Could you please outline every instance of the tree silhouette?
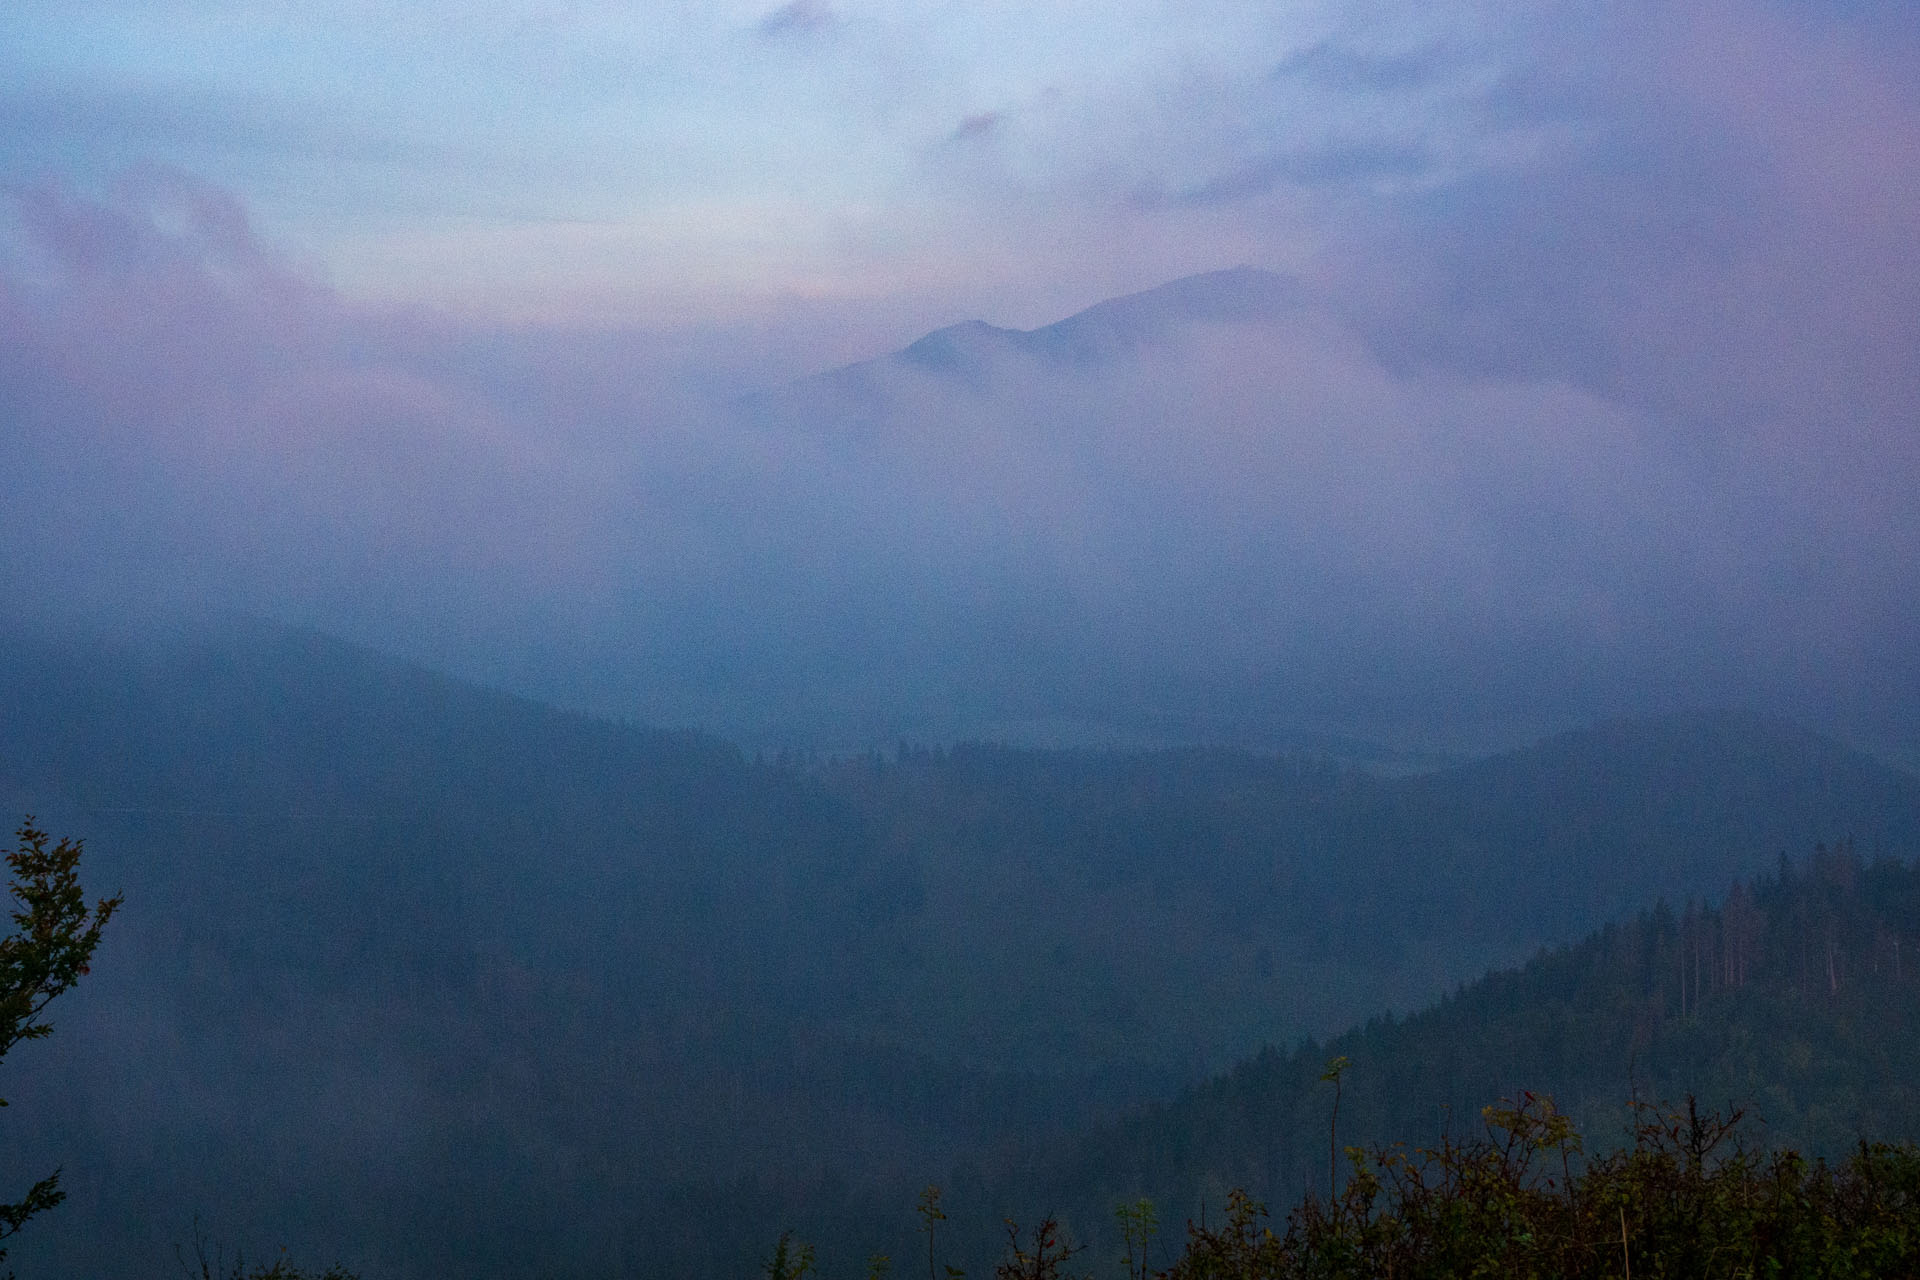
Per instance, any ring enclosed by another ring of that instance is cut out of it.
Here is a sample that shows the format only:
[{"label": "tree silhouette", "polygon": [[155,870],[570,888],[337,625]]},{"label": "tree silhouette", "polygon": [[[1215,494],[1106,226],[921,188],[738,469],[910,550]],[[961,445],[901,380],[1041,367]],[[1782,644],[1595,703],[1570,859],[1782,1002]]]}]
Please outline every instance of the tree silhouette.
[{"label": "tree silhouette", "polygon": [[[0,939],[0,1061],[21,1041],[43,1038],[53,1031],[43,1015],[49,1003],[86,975],[104,926],[121,904],[121,896],[98,900],[90,909],[76,875],[83,844],[64,838],[50,849],[48,834],[36,828],[30,814],[17,831],[18,847],[5,858],[14,876],[11,885],[14,931]],[[62,1202],[58,1169],[35,1183],[18,1202],[0,1203],[0,1242],[12,1237],[33,1216]]]}]

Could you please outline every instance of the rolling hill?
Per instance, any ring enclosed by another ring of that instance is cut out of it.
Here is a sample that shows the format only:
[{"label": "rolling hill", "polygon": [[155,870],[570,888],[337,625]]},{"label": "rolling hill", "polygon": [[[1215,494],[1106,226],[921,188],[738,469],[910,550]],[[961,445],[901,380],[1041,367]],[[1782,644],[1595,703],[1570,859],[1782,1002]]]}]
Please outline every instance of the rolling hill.
[{"label": "rolling hill", "polygon": [[1390,779],[1328,761],[1227,751],[1053,752],[971,745],[828,760],[755,760],[719,739],[594,720],[477,688],[306,632],[239,624],[151,636],[82,629],[9,635],[0,654],[0,799],[55,832],[88,838],[88,885],[125,891],[128,906],[51,1040],[15,1054],[7,1125],[29,1163],[64,1163],[73,1201],[15,1257],[51,1269],[113,1276],[152,1267],[201,1215],[213,1230],[258,1250],[282,1241],[389,1277],[517,1268],[578,1275],[645,1269],[665,1211],[748,1174],[771,1182],[770,1203],[833,1179],[875,1191],[927,1181],[976,1152],[1028,1167],[1063,1139],[1269,1044],[1329,1034],[1381,1008],[1414,1009],[1460,982],[1655,899],[1713,895],[1819,839],[1853,838],[1862,852],[1911,856],[1920,819],[1920,781],[1783,722],[1728,712],[1602,726],[1453,770]]}]

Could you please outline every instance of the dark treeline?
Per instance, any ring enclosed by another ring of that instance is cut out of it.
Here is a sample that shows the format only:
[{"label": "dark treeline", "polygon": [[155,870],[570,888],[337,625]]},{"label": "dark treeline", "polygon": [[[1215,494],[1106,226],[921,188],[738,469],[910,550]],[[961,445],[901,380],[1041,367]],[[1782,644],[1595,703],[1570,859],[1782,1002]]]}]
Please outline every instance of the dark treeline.
[{"label": "dark treeline", "polygon": [[[61,1229],[21,1243],[21,1273],[150,1274],[202,1216],[209,1231],[262,1257],[280,1244],[384,1278],[478,1273],[733,1275],[763,1257],[760,1222],[839,1223],[820,1249],[909,1230],[913,1189],[941,1180],[960,1222],[996,1223],[999,1196],[1041,1187],[1084,1134],[1270,1044],[1329,1034],[1374,1010],[1420,1008],[1458,983],[1661,899],[1714,898],[1793,851],[1852,833],[1861,859],[1920,852],[1920,781],[1790,725],[1726,712],[1603,727],[1437,774],[1390,779],[1322,760],[1211,750],[1120,753],[961,747],[811,762],[755,761],[715,738],[612,724],[476,689],[311,634],[246,628],[139,642],[79,633],[0,640],[0,802],[88,840],[91,880],[128,903],[54,1038],[8,1061],[19,1106],[1,1119],[28,1159],[67,1167]],[[1672,928],[1695,928],[1686,1011],[1711,1009],[1719,973],[1758,974],[1681,911]],[[1514,1067],[1461,1069],[1446,1098],[1476,1108],[1505,1087],[1546,1084]],[[1087,1193],[1164,1196],[1118,1162]],[[1370,1056],[1355,1048],[1353,1122],[1368,1126]],[[1605,1097],[1624,1097],[1625,1057],[1608,1067]],[[1835,952],[1836,981],[1853,982],[1864,960]],[[1672,1050],[1663,1039],[1640,1053],[1647,1074]],[[1680,959],[1663,997],[1678,1017]]]},{"label": "dark treeline", "polygon": [[[1482,1244],[1493,1266],[1505,1235],[1474,1242],[1464,1220],[1494,1210],[1472,1199],[1497,1192],[1510,1236],[1525,1236],[1530,1213],[1571,1240],[1594,1236],[1548,1173],[1592,1170],[1581,1194],[1654,1213],[1672,1197],[1635,1198],[1653,1178],[1706,1204],[1768,1198],[1781,1212],[1720,1223],[1751,1251],[1784,1231],[1808,1250],[1858,1248],[1853,1231],[1911,1232],[1920,1209],[1920,1159],[1911,1148],[1870,1157],[1855,1150],[1864,1139],[1910,1144],[1920,1139],[1920,977],[1911,960],[1920,939],[1920,867],[1889,859],[1868,862],[1842,844],[1732,887],[1720,903],[1658,908],[1468,985],[1410,1018],[1380,1017],[1330,1041],[1262,1052],[1179,1098],[1017,1162],[962,1165],[946,1187],[945,1258],[972,1274],[986,1274],[1006,1252],[995,1223],[1052,1221],[1064,1243],[1084,1250],[1071,1273],[1116,1274],[1129,1249],[1121,1207],[1149,1205],[1160,1229],[1145,1259],[1180,1276],[1384,1274],[1444,1274]],[[836,1260],[849,1275],[861,1250],[845,1238],[863,1213],[878,1222],[863,1239],[895,1250],[915,1248],[905,1189],[893,1209],[835,1201],[825,1186],[793,1202],[738,1198],[767,1224],[801,1222],[840,1247]],[[1715,1129],[1719,1183],[1683,1161],[1682,1122],[1660,1099],[1698,1096],[1719,1117],[1741,1116],[1738,1132]],[[1682,1222],[1636,1222],[1634,1248],[1680,1257]],[[1554,1274],[1606,1274],[1619,1258],[1578,1251],[1532,1264]],[[1869,1208],[1879,1217],[1838,1228],[1832,1219]],[[1451,1222],[1452,1238],[1408,1243]],[[1249,1205],[1275,1206],[1274,1220],[1250,1212]],[[1340,1063],[1338,1106],[1328,1062]],[[1460,1179],[1491,1178],[1469,1195]],[[1816,1241],[1822,1221],[1838,1243]]]},{"label": "dark treeline", "polygon": [[1745,1110],[1744,1139],[1758,1148],[1789,1146],[1809,1155],[1843,1157],[1863,1136],[1890,1141],[1920,1140],[1920,976],[1911,959],[1920,938],[1920,869],[1897,860],[1866,861],[1845,844],[1780,864],[1775,874],[1735,885],[1718,904],[1659,907],[1463,988],[1411,1018],[1378,1018],[1331,1041],[1263,1052],[1181,1098],[1081,1140],[1023,1196],[1056,1206],[1088,1238],[1110,1244],[1112,1206],[1148,1196],[1172,1222],[1223,1208],[1228,1190],[1240,1187],[1269,1204],[1285,1205],[1326,1184],[1333,1087],[1323,1079],[1328,1059],[1344,1058],[1337,1143],[1438,1145],[1481,1135],[1483,1107],[1530,1093],[1550,1094],[1597,1155],[1630,1143],[1639,1121],[1633,1103],[1697,1095],[1717,1108]]}]

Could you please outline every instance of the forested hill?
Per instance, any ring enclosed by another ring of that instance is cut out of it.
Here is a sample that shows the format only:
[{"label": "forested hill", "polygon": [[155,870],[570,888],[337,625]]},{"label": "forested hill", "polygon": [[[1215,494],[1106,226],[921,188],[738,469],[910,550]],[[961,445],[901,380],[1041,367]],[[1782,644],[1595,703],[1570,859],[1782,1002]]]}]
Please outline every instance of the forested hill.
[{"label": "forested hill", "polygon": [[1677,1103],[1690,1095],[1718,1110],[1744,1109],[1747,1141],[1840,1156],[1862,1139],[1920,1140],[1920,868],[1894,860],[1865,861],[1850,847],[1826,848],[1732,891],[1717,905],[1660,906],[1512,969],[1491,974],[1410,1018],[1380,1018],[1327,1042],[1264,1052],[1173,1103],[1086,1137],[1046,1174],[1051,1190],[1026,1192],[1026,1201],[1074,1205],[1072,1219],[1092,1237],[1109,1234],[1112,1206],[1146,1195],[1174,1225],[1210,1204],[1215,1215],[1236,1186],[1281,1208],[1326,1184],[1335,1087],[1323,1078],[1330,1060],[1343,1058],[1337,1144],[1434,1145],[1444,1133],[1479,1133],[1481,1108],[1531,1092],[1551,1094],[1598,1154],[1628,1141],[1632,1101]]},{"label": "forested hill", "polygon": [[1658,898],[1716,895],[1790,851],[1853,835],[1862,854],[1920,852],[1920,781],[1791,725],[1725,712],[1602,727],[1443,773],[1391,780],[1325,761],[1202,749],[1129,754],[958,747],[820,762],[758,762],[714,737],[611,724],[472,687],[317,635],[257,626],[156,638],[70,631],[0,637],[0,803],[87,843],[86,882],[127,899],[85,985],[62,1002],[56,1036],[9,1056],[6,1126],[28,1162],[66,1166],[62,1229],[23,1242],[15,1257],[51,1273],[112,1275],[154,1270],[198,1214],[229,1239],[334,1254],[381,1277],[478,1273],[618,1274],[671,1222],[663,1189],[754,1174],[800,1189],[834,1176],[884,1189],[934,1181],[969,1151],[1053,1151],[1061,1136],[1271,1044],[1331,1033],[1376,1009],[1421,1007],[1446,988]]}]

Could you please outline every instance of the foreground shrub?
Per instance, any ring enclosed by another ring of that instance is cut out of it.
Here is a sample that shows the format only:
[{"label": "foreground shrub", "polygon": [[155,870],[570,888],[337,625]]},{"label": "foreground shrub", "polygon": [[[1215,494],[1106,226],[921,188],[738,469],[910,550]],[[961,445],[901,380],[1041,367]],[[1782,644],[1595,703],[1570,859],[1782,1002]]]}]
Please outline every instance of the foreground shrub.
[{"label": "foreground shrub", "polygon": [[1864,1143],[1843,1163],[1809,1162],[1791,1151],[1751,1154],[1736,1141],[1740,1115],[1703,1114],[1690,1100],[1683,1112],[1642,1106],[1631,1148],[1586,1159],[1579,1135],[1548,1098],[1525,1094],[1516,1106],[1487,1108],[1485,1136],[1428,1149],[1347,1149],[1350,1176],[1332,1200],[1307,1199],[1290,1214],[1283,1233],[1268,1227],[1265,1207],[1236,1191],[1223,1226],[1189,1226],[1188,1247],[1163,1280],[1262,1280],[1457,1277],[1877,1277],[1920,1274],[1920,1148]]}]

